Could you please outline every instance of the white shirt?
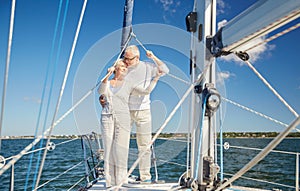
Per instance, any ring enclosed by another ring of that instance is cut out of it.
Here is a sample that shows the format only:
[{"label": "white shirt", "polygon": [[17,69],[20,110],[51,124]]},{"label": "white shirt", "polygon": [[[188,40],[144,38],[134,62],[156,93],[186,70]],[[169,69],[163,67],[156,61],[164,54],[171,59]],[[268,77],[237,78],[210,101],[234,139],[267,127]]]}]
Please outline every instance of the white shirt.
[{"label": "white shirt", "polygon": [[[150,84],[152,78],[156,76],[158,67],[154,64],[153,63],[140,61],[137,65],[128,67],[128,73],[126,77],[127,79],[128,80],[134,83],[134,87],[143,88],[147,88]],[[150,109],[150,103],[151,103],[150,99],[150,95],[135,95],[131,94],[129,98],[129,110],[141,110]],[[164,64],[160,66],[159,67],[160,71],[164,74],[168,73],[169,71],[168,67]]]}]

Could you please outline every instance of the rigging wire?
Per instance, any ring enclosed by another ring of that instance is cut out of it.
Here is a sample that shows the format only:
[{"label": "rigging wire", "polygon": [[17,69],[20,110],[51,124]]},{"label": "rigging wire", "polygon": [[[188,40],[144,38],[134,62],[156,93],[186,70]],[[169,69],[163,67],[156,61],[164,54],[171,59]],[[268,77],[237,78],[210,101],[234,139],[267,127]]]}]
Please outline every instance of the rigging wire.
[{"label": "rigging wire", "polygon": [[[58,32],[58,28],[62,7],[62,5],[63,1],[61,0],[59,3],[59,10],[58,10],[56,22],[54,32],[54,37],[52,41],[52,45],[48,62],[46,75],[43,88],[41,102],[39,110],[37,124],[36,122],[35,139],[38,132],[39,125],[41,117],[41,114],[45,97],[46,87],[46,86],[48,79],[49,73],[49,69],[51,65],[54,52],[55,44],[56,37]],[[56,69],[54,69],[54,71],[52,75],[52,81],[50,87],[48,100],[46,110],[43,128],[43,132],[44,132],[46,124],[48,113],[49,108],[52,89],[53,89],[54,79]],[[29,165],[27,173],[26,178],[24,189],[25,190],[27,190],[27,187],[29,179],[32,164],[33,156],[33,152],[30,158]],[[66,17],[66,15],[68,7],[68,2],[70,1],[67,1],[65,9],[64,16],[61,33],[61,36],[59,44],[59,52],[60,50],[62,38],[62,34],[63,34]],[[39,150],[38,157],[36,165],[36,169],[33,180],[32,184],[32,188],[33,188],[36,180],[36,177],[40,159],[41,151],[43,150]],[[57,56],[56,63],[55,61],[54,68],[56,68],[59,56]],[[43,138],[40,143],[40,148],[44,147],[43,146]],[[36,149],[34,145],[32,149]]]},{"label": "rigging wire", "polygon": [[[68,77],[69,71],[73,57],[79,34],[83,18],[86,8],[87,0],[85,0],[83,5],[80,17],[77,28],[71,51],[69,59],[65,73],[64,79],[62,84],[60,93],[56,107],[53,118],[51,128],[50,128],[47,140],[46,145],[48,145],[50,141],[50,136],[54,127],[54,125],[55,119],[59,109],[62,97],[66,83]],[[35,190],[38,186],[43,168],[45,159],[47,154],[47,150],[45,150],[44,153],[41,163],[39,171],[34,191]]]},{"label": "rigging wire", "polygon": [[[237,103],[233,101],[226,98],[222,97],[223,100],[236,106],[241,108],[245,110],[253,113],[267,119],[283,126],[287,127],[289,125],[287,124],[282,122],[270,117],[266,115],[256,111],[247,107]],[[295,128],[299,133],[300,131],[298,128]]]},{"label": "rigging wire", "polygon": [[254,67],[249,61],[244,61],[248,66],[262,81],[273,93],[291,112],[296,116],[294,117],[298,117],[299,116],[297,112],[283,99],[280,95],[270,84]]},{"label": "rigging wire", "polygon": [[[56,73],[56,68],[58,64],[58,60],[61,52],[61,49],[63,34],[65,26],[66,20],[69,4],[69,0],[66,1],[66,2],[64,14],[62,25],[62,30],[61,28],[60,36],[58,44],[58,48],[55,62],[54,67],[54,72],[52,73],[52,77],[48,98],[47,105],[46,109],[44,122],[42,132],[44,132],[46,127],[46,123],[47,121],[50,104],[51,96],[54,84],[54,81]],[[37,177],[39,164],[41,157],[41,152],[39,152],[38,155],[38,159],[37,161],[35,174],[34,179],[32,185],[33,188]],[[40,147],[42,147],[44,140],[43,138],[40,143]]]},{"label": "rigging wire", "polygon": [[2,129],[5,104],[6,95],[8,80],[9,70],[11,54],[12,41],[14,28],[14,24],[15,8],[16,0],[12,0],[11,10],[10,23],[9,34],[8,41],[8,45],[6,59],[5,71],[3,88],[2,99],[1,109],[0,124],[0,153],[1,151],[1,140],[2,142],[1,133]]}]

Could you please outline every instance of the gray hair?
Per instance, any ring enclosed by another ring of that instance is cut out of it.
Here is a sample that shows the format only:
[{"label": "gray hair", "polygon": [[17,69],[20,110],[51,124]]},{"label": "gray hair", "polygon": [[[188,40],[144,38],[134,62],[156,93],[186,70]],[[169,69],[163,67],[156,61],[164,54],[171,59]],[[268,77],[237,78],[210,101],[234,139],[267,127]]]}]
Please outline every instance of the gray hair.
[{"label": "gray hair", "polygon": [[130,51],[131,52],[136,56],[140,57],[140,53],[139,48],[135,45],[131,45],[127,47],[126,46],[125,52],[129,52]]}]

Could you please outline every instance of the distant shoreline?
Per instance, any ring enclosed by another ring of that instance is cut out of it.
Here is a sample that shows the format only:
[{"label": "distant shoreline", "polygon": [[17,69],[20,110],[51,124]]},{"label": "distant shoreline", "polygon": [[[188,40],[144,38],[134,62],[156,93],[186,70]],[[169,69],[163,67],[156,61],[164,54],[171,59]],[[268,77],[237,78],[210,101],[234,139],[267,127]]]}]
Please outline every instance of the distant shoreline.
[{"label": "distant shoreline", "polygon": [[[223,134],[223,138],[272,138],[276,137],[279,133],[280,132],[224,132]],[[187,133],[163,133],[159,135],[159,138],[172,138],[174,139],[187,138]],[[51,139],[76,139],[76,138],[80,139],[82,135],[53,135],[52,134]],[[2,140],[7,139],[34,139],[34,136],[2,136],[1,138]],[[300,133],[298,132],[290,132],[286,138],[300,138]],[[135,134],[131,134],[131,138],[136,138]],[[218,132],[218,137],[220,136]],[[101,137],[101,135],[98,136]]]}]

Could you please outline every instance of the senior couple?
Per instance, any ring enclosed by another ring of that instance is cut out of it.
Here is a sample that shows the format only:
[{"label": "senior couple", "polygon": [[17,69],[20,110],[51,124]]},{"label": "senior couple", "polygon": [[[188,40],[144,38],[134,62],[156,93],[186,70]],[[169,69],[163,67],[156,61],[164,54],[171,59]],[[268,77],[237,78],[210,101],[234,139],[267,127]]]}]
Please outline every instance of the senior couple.
[{"label": "senior couple", "polygon": [[[108,69],[108,73],[100,85],[98,91],[100,95],[99,100],[103,108],[101,115],[102,138],[104,146],[104,168],[106,179],[106,183],[107,187],[118,185],[127,182],[123,180],[126,178],[128,167],[128,154],[130,138],[131,125],[136,124],[136,136],[139,153],[147,152],[141,159],[139,163],[139,173],[141,182],[151,182],[151,176],[150,172],[151,162],[151,154],[147,147],[151,140],[152,128],[150,105],[150,93],[155,87],[160,76],[169,72],[168,67],[150,51],[146,51],[147,57],[153,60],[156,64],[140,61],[140,53],[137,46],[131,45],[126,48],[123,59],[118,59],[113,67]],[[109,80],[112,74],[115,75]]]}]

